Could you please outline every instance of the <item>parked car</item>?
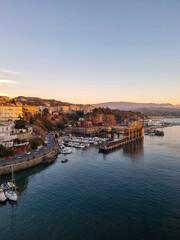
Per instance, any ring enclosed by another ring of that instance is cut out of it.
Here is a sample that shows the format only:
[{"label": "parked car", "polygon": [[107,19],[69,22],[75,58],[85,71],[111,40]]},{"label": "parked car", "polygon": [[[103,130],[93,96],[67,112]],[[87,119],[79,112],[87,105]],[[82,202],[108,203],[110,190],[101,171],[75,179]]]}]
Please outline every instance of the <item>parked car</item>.
[{"label": "parked car", "polygon": [[10,155],[9,157],[5,158],[8,160],[12,158]]}]

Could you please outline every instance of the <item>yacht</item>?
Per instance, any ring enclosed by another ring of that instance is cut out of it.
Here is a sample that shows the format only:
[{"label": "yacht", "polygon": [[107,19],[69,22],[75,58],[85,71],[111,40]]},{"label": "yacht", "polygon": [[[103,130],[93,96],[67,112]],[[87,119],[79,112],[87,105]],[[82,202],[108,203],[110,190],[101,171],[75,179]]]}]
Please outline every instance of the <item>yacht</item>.
[{"label": "yacht", "polygon": [[86,146],[82,143],[78,145],[81,147],[79,148],[84,148]]}]

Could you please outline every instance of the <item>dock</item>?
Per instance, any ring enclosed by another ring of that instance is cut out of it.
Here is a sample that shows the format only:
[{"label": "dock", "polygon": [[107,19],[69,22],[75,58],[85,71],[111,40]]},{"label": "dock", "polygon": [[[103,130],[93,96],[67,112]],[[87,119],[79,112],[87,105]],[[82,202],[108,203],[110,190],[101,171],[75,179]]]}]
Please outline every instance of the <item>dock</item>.
[{"label": "dock", "polygon": [[142,139],[144,136],[144,123],[140,122],[132,122],[134,123],[129,123],[128,127],[123,127],[123,137],[121,139],[114,141],[109,142],[104,146],[99,147],[99,151],[102,152],[109,152],[131,143],[139,139]]}]

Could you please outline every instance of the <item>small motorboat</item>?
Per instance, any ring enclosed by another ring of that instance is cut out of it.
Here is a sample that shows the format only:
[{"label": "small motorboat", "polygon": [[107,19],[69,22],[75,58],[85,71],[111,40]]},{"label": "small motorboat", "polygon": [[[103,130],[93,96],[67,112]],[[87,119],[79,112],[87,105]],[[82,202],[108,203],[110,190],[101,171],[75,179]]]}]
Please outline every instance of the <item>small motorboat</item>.
[{"label": "small motorboat", "polygon": [[2,188],[0,188],[0,202],[5,202],[7,199],[6,194],[5,196],[4,189]]},{"label": "small motorboat", "polygon": [[6,191],[5,194],[8,199],[13,201],[17,201],[18,198],[16,193],[12,191],[8,190],[10,191]]},{"label": "small motorboat", "polygon": [[152,132],[148,135],[151,136],[155,136],[155,134],[156,133]]},{"label": "small motorboat", "polygon": [[62,163],[67,163],[68,161],[68,159],[65,159],[60,162]]},{"label": "small motorboat", "polygon": [[164,131],[162,131],[156,130],[155,133],[156,136],[164,136]]}]

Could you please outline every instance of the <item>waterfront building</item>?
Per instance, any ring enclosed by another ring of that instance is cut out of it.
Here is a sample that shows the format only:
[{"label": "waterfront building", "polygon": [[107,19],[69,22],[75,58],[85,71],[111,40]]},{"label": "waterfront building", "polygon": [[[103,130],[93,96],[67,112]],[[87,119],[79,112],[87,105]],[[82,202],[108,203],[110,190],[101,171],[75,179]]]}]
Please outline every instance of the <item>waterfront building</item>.
[{"label": "waterfront building", "polygon": [[0,122],[3,121],[10,121],[8,120],[14,121],[18,119],[19,117],[23,117],[23,112],[22,105],[17,106],[13,104],[1,104],[0,107]]},{"label": "waterfront building", "polygon": [[155,119],[149,119],[144,121],[146,125],[151,126],[161,126],[163,122],[161,120]]}]

